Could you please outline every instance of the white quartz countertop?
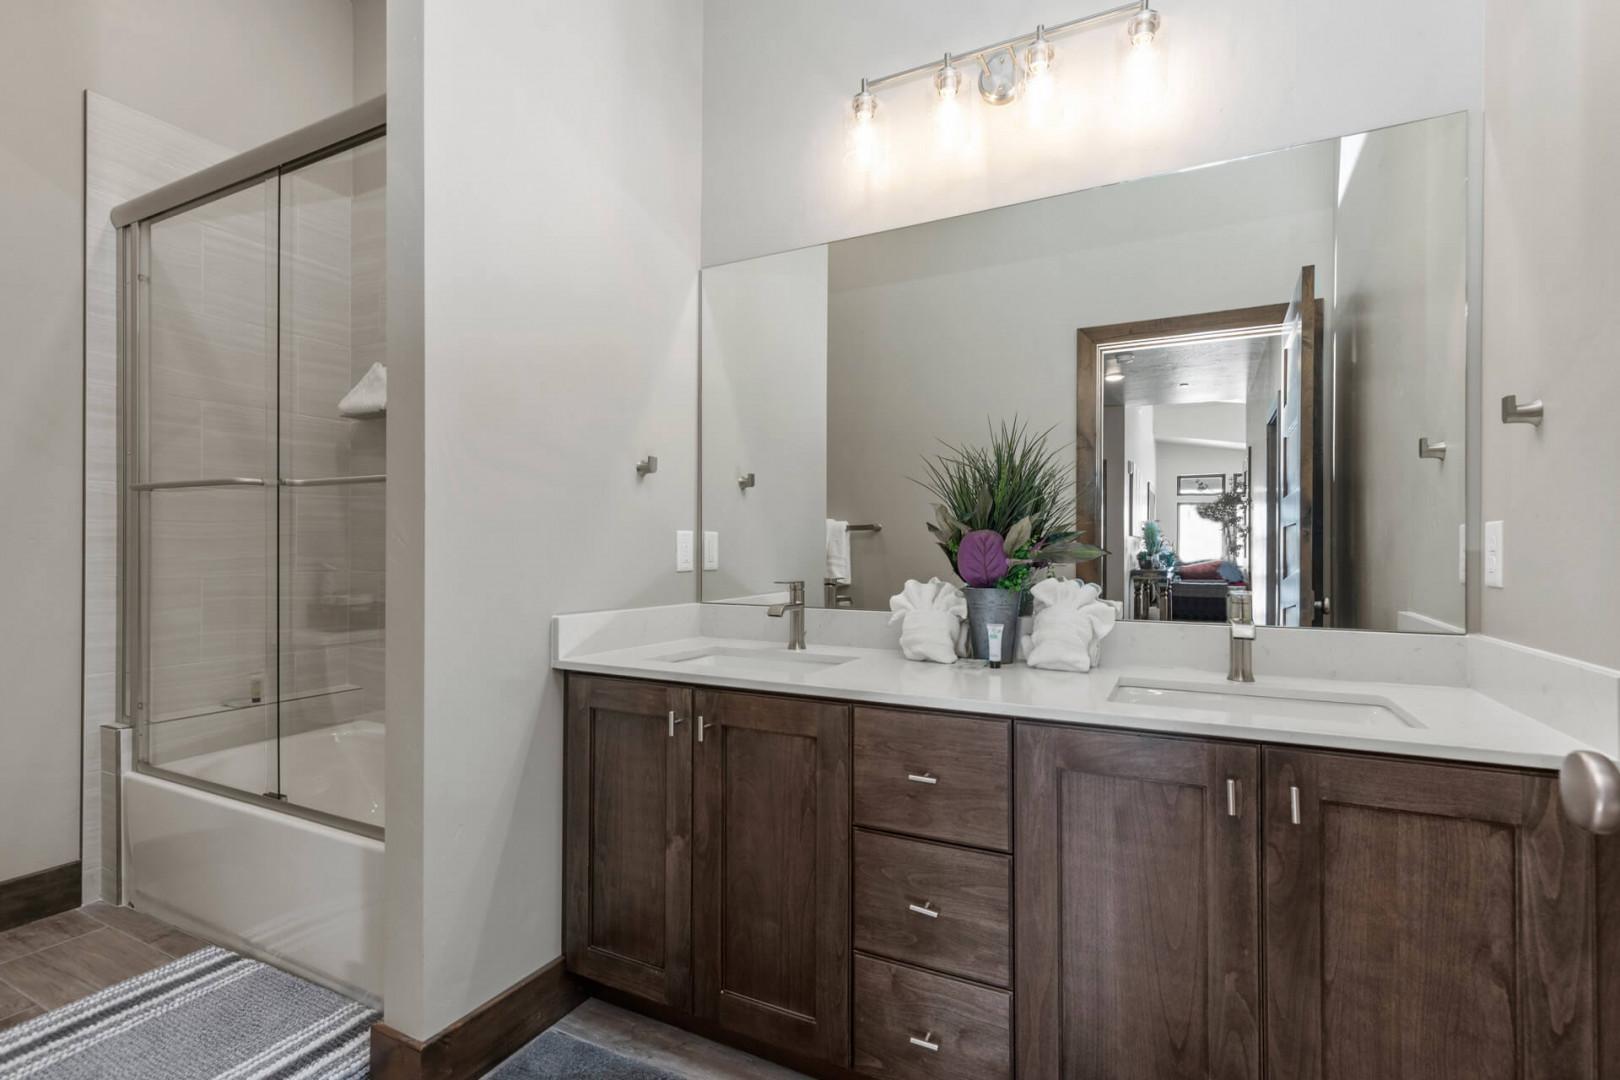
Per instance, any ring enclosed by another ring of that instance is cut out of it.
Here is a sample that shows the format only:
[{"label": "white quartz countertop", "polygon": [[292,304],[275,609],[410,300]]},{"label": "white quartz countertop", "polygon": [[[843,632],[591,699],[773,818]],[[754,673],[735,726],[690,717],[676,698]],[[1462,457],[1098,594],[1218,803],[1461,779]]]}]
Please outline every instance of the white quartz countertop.
[{"label": "white quartz countertop", "polygon": [[[838,664],[777,665],[764,670],[744,670],[741,665],[695,666],[678,658],[718,649],[782,652],[780,645],[753,640],[711,637],[684,637],[631,647],[558,655],[553,666],[570,671],[751,691],[821,697],[853,702],[1086,725],[1150,733],[1168,733],[1556,770],[1565,754],[1588,745],[1468,687],[1258,675],[1250,690],[1265,700],[1247,699],[1228,708],[1191,708],[1110,701],[1119,682],[1183,689],[1235,690],[1222,673],[1170,666],[1099,668],[1088,674],[1035,670],[1020,663],[996,669],[961,662],[951,666],[908,661],[892,649],[811,645],[809,654],[854,658]],[[1312,719],[1286,699],[1289,693],[1333,700],[1384,705],[1406,719],[1405,725]]]}]

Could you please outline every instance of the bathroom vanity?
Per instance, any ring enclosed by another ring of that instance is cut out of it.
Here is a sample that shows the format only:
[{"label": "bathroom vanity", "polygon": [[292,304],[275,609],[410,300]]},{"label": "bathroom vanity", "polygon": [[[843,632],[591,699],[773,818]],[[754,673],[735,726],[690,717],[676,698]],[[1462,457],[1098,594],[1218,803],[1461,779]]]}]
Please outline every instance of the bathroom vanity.
[{"label": "bathroom vanity", "polygon": [[[1564,820],[1552,768],[1570,740],[1465,688],[1265,679],[1237,695],[1213,672],[1066,674],[909,664],[880,650],[826,647],[810,660],[765,643],[687,641],[559,659],[568,672],[565,953],[571,971],[668,1019],[816,1074],[913,1078],[958,1077],[1597,1077],[1600,1073],[1599,1018],[1617,1008],[1612,962],[1600,963],[1600,946],[1620,931],[1612,848]],[[1140,700],[1167,685],[1193,696],[1191,707]]]}]

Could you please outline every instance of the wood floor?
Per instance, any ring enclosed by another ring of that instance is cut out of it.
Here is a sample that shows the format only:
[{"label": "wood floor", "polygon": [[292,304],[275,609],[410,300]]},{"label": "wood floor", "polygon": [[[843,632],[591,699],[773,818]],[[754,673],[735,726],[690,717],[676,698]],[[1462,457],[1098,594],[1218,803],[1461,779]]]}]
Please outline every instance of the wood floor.
[{"label": "wood floor", "polygon": [[689,1080],[805,1080],[802,1074],[593,998],[559,1021],[554,1029]]},{"label": "wood floor", "polygon": [[67,1005],[106,987],[136,976],[202,947],[207,944],[136,910],[97,903],[20,926],[0,934],[0,1029],[8,1028],[49,1010]]}]

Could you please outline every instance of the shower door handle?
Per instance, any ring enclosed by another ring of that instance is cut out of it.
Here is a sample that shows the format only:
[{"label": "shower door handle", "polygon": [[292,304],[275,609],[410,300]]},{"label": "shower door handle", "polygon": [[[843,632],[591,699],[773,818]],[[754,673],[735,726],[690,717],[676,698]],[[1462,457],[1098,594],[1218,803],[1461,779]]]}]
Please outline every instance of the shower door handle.
[{"label": "shower door handle", "polygon": [[363,475],[304,478],[281,478],[279,482],[282,486],[294,487],[335,486],[345,484],[359,484],[382,483],[386,481],[386,474],[367,474]]},{"label": "shower door handle", "polygon": [[266,481],[261,478],[229,477],[222,478],[134,483],[129,486],[131,491],[143,491],[242,486],[266,486]]}]

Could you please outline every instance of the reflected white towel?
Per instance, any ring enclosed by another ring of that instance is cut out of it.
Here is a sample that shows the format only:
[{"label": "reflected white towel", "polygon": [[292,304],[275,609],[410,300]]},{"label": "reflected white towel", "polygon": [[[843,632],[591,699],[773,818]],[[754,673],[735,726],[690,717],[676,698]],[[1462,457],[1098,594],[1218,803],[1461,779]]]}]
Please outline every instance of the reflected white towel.
[{"label": "reflected white towel", "polygon": [[962,627],[967,614],[966,599],[957,585],[933,578],[925,583],[908,579],[901,593],[890,598],[891,622],[901,621],[900,648],[906,659],[949,664],[955,662],[963,642]]},{"label": "reflected white towel", "polygon": [[340,414],[345,417],[360,418],[379,416],[386,414],[387,388],[386,366],[379,362],[373,364],[356,384],[341,400],[338,407]]},{"label": "reflected white towel", "polygon": [[850,539],[847,522],[833,519],[826,519],[826,579],[846,585],[852,583],[851,572]]},{"label": "reflected white towel", "polygon": [[1116,606],[1099,600],[1100,588],[1094,584],[1052,578],[1037,583],[1032,589],[1035,608],[1032,633],[1025,643],[1026,662],[1032,667],[1080,672],[1087,672],[1098,663],[1101,641],[1114,627],[1117,617]]}]

